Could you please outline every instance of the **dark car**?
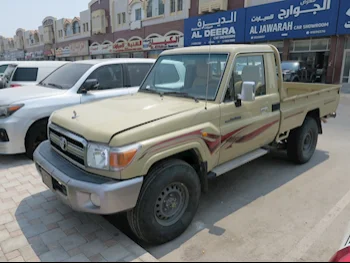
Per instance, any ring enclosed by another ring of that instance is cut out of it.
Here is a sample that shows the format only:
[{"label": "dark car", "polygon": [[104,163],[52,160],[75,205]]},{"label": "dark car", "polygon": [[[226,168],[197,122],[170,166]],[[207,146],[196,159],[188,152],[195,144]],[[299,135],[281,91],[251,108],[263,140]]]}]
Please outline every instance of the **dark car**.
[{"label": "dark car", "polygon": [[308,69],[305,63],[304,62],[294,61],[283,61],[282,64],[282,69],[284,81],[289,82],[311,82],[312,76],[313,76],[312,71],[313,70]]}]

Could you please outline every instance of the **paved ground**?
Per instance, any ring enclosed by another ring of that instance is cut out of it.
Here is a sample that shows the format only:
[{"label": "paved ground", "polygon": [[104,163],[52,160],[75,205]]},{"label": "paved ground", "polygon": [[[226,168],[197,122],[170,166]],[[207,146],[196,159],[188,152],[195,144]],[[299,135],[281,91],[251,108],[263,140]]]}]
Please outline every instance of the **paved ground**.
[{"label": "paved ground", "polygon": [[328,261],[339,248],[350,222],[350,178],[348,169],[350,148],[350,95],[343,95],[337,118],[324,126],[324,135],[320,137],[317,151],[311,162],[302,166],[296,166],[287,161],[284,156],[276,156],[270,155],[244,166],[222,177],[211,183],[209,193],[202,197],[200,209],[190,229],[178,239],[168,244],[157,247],[145,247],[154,256],[162,261],[317,261]]},{"label": "paved ground", "polygon": [[57,261],[84,262],[114,262],[119,261],[132,262],[150,262],[155,260],[152,256],[100,216],[89,215],[76,213],[56,199],[50,191],[43,185],[34,165],[23,156],[9,157],[0,156],[0,262],[9,261],[36,261],[53,262]]}]

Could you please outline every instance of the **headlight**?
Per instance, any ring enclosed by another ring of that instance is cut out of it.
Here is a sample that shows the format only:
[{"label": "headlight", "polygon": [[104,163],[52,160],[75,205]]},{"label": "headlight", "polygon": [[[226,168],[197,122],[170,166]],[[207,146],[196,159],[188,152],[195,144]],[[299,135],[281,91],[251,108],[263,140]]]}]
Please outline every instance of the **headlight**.
[{"label": "headlight", "polygon": [[1,106],[0,107],[0,118],[4,118],[8,117],[17,111],[25,105],[23,104],[15,104],[17,105]]},{"label": "headlight", "polygon": [[117,148],[110,148],[109,146],[91,143],[88,145],[87,156],[87,166],[91,168],[114,171],[119,171],[127,167],[133,160],[136,154],[142,146],[139,144],[134,144],[129,146]]}]

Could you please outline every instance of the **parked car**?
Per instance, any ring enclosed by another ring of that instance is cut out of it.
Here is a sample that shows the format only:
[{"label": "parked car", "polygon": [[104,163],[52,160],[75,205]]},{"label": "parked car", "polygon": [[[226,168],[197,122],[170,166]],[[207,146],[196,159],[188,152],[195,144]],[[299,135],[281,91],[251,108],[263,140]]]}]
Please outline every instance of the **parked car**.
[{"label": "parked car", "polygon": [[4,84],[2,84],[3,88],[10,88],[35,85],[55,70],[60,67],[70,62],[64,61],[66,62],[60,61],[26,61],[22,62],[17,62],[9,64],[7,68],[4,73],[5,78],[4,79]]},{"label": "parked car", "polygon": [[14,64],[16,62],[12,61],[0,61],[0,89],[4,88],[3,87],[3,78],[5,74],[4,74],[6,70],[10,64]]},{"label": "parked car", "polygon": [[313,69],[309,67],[307,67],[306,63],[297,61],[283,61],[281,65],[282,67],[282,71],[284,79],[284,81],[289,82],[314,82],[312,81],[315,77],[315,70],[317,69]]},{"label": "parked car", "polygon": [[11,89],[5,89],[0,92],[0,154],[9,154],[26,153],[28,157],[32,158],[33,153],[37,146],[43,141],[47,139],[47,125],[49,117],[53,111],[60,109],[67,106],[81,104],[112,97],[125,95],[137,92],[140,84],[155,61],[151,59],[111,59],[109,60],[88,60],[71,63],[68,63],[60,67],[35,86],[23,87]]},{"label": "parked car", "polygon": [[[104,215],[127,211],[129,225],[136,236],[147,243],[160,244],[173,240],[185,231],[195,216],[200,201],[201,191],[208,191],[208,181],[268,153],[271,148],[286,149],[291,160],[298,164],[307,163],[312,157],[316,148],[318,136],[322,131],[321,120],[334,116],[340,100],[340,85],[285,83],[278,77],[273,69],[277,66],[282,77],[279,51],[272,45],[220,45],[211,47],[205,46],[175,49],[163,52],[143,82],[137,94],[58,110],[51,115],[48,126],[49,140],[40,144],[34,155],[36,166],[46,185],[62,200],[77,211]],[[218,70],[218,65],[223,65],[223,70]],[[237,61],[245,67],[236,66]],[[168,66],[172,60],[174,65]]]}]

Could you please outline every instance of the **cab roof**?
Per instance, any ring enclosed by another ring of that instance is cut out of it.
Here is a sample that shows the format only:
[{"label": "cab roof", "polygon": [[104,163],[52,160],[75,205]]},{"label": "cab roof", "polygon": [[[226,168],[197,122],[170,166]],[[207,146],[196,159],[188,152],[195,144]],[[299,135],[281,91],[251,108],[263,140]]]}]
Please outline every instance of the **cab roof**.
[{"label": "cab roof", "polygon": [[272,46],[267,44],[232,44],[225,44],[227,45],[198,46],[181,48],[165,51],[160,56],[169,55],[185,54],[204,53],[234,53],[249,52],[253,53],[266,52],[273,52],[274,50]]},{"label": "cab roof", "polygon": [[154,59],[136,58],[114,58],[110,59],[101,59],[87,60],[83,60],[74,62],[72,63],[81,64],[85,64],[94,65],[101,64],[105,65],[117,63],[125,64],[128,63],[154,63],[155,61]]}]

